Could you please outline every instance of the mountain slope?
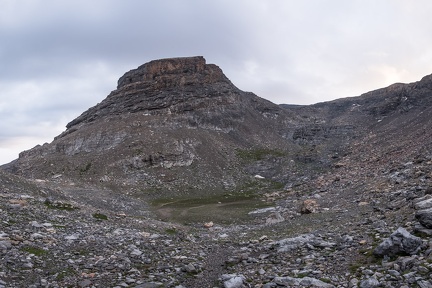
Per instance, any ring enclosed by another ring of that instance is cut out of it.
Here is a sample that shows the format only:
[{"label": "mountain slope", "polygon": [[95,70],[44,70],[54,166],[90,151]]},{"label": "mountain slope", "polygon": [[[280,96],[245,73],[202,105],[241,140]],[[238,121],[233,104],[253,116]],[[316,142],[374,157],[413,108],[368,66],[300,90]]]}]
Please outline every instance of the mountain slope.
[{"label": "mountain slope", "polygon": [[[103,101],[85,112],[67,125],[67,130],[49,143],[21,153],[19,159],[6,166],[9,171],[30,177],[46,179],[59,174],[75,180],[93,182],[106,182],[118,186],[138,186],[144,190],[163,189],[167,191],[174,190],[177,194],[183,191],[222,191],[233,189],[254,177],[243,169],[242,151],[265,151],[264,159],[293,155],[301,150],[297,144],[285,138],[285,133],[298,121],[290,112],[251,93],[244,92],[235,87],[216,65],[206,64],[203,57],[157,59],[128,72],[119,79],[118,87]],[[281,173],[276,171],[284,168],[272,168],[265,176],[280,178]]]},{"label": "mountain slope", "polygon": [[2,168],[27,177],[46,179],[60,175],[70,181],[99,184],[141,191],[145,195],[182,195],[232,191],[256,181],[254,176],[258,174],[267,178],[269,185],[283,186],[295,184],[302,177],[316,177],[316,172],[325,172],[346,156],[355,153],[351,157],[358,159],[364,156],[359,151],[372,151],[376,154],[387,154],[393,151],[403,151],[410,141],[423,137],[415,149],[424,149],[431,142],[426,131],[430,124],[432,76],[426,76],[420,81],[409,84],[396,84],[355,97],[340,99],[308,106],[276,105],[255,95],[237,89],[216,65],[206,63],[203,57],[165,59],[152,61],[128,72],[119,79],[117,89],[110,93],[107,98],[69,123],[66,130],[52,142],[21,153],[19,158]]}]

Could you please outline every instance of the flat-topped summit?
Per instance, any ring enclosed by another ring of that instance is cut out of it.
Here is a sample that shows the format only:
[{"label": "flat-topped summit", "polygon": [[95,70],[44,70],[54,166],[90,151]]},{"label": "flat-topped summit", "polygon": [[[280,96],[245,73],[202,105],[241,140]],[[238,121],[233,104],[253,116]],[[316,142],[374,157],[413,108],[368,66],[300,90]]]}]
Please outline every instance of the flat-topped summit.
[{"label": "flat-topped summit", "polygon": [[[240,92],[229,80],[218,66],[211,64],[206,64],[206,60],[201,56],[195,57],[171,58],[151,61],[125,73],[118,81],[117,89],[111,92],[105,100],[85,112],[67,125],[67,129],[82,122],[91,122],[103,116],[142,112],[146,114],[155,114],[178,113],[194,110],[216,104],[220,105],[233,101],[227,99]],[[206,101],[211,97],[212,101]]]},{"label": "flat-topped summit", "polygon": [[197,56],[193,57],[167,58],[166,59],[154,60],[144,64],[126,73],[119,79],[117,89],[119,89],[130,84],[151,81],[166,80],[169,78],[178,78],[175,84],[180,86],[190,84],[186,82],[186,80],[193,81],[193,78],[201,78],[198,80],[207,80],[207,82],[222,81],[228,80],[223,74],[222,70],[217,66],[213,64],[206,64],[206,60],[201,56]]}]

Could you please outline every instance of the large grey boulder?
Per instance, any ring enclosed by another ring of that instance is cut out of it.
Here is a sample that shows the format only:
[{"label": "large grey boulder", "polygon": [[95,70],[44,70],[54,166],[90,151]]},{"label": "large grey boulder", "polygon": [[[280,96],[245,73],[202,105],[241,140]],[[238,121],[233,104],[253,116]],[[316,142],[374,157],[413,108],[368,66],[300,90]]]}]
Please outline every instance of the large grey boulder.
[{"label": "large grey boulder", "polygon": [[221,280],[223,281],[224,287],[225,288],[241,288],[243,285],[244,280],[245,282],[245,278],[243,275],[233,274],[223,274],[220,279]]},{"label": "large grey boulder", "polygon": [[392,256],[404,254],[412,255],[417,253],[421,248],[422,243],[422,239],[411,234],[404,228],[400,227],[386,239],[375,249],[373,253],[377,256]]},{"label": "large grey boulder", "polygon": [[427,208],[429,209],[425,209],[417,211],[415,215],[416,219],[424,226],[427,228],[432,228],[432,208]]},{"label": "large grey boulder", "polygon": [[362,288],[374,288],[379,286],[380,284],[378,280],[376,278],[372,277],[367,279],[366,279],[361,282],[359,287]]},{"label": "large grey boulder", "polygon": [[294,287],[298,286],[307,287],[319,287],[328,288],[335,287],[334,285],[326,283],[320,280],[313,278],[309,277],[299,278],[295,278],[287,276],[285,277],[276,277],[275,276],[274,281],[278,286],[289,287]]},{"label": "large grey boulder", "polygon": [[[428,198],[430,199],[427,199],[417,202],[414,204],[414,208],[417,210],[427,209],[432,208],[432,198]],[[429,197],[431,196],[429,195],[428,195]]]}]

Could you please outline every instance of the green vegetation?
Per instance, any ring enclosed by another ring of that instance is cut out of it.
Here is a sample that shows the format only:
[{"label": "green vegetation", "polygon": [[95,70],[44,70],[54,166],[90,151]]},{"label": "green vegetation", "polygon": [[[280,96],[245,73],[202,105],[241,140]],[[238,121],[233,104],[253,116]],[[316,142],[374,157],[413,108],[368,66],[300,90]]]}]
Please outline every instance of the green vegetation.
[{"label": "green vegetation", "polygon": [[236,153],[237,157],[245,161],[257,161],[262,160],[268,157],[281,157],[286,156],[286,153],[276,150],[261,148],[257,148],[259,149],[236,149]]},{"label": "green vegetation", "polygon": [[108,216],[100,213],[96,213],[92,215],[93,217],[99,220],[108,220]]},{"label": "green vegetation", "polygon": [[351,274],[355,275],[362,266],[362,263],[351,263],[349,267],[349,270]]},{"label": "green vegetation", "polygon": [[174,228],[169,228],[165,229],[165,232],[170,235],[175,235],[177,234],[177,230]]},{"label": "green vegetation", "polygon": [[326,278],[321,278],[320,280],[323,282],[330,284],[332,284],[332,281],[330,279]]},{"label": "green vegetation", "polygon": [[54,209],[70,211],[76,210],[80,209],[77,207],[72,205],[72,204],[60,202],[47,202],[47,201],[43,204],[50,209]]},{"label": "green vegetation", "polygon": [[46,254],[48,252],[40,248],[31,246],[26,246],[22,248],[21,249],[21,250],[27,252],[36,256],[41,256]]},{"label": "green vegetation", "polygon": [[268,203],[261,201],[257,194],[246,191],[244,192],[235,192],[216,195],[207,195],[202,197],[188,198],[182,197],[157,199],[152,201],[152,205],[157,213],[162,219],[185,224],[211,221],[222,224],[230,224],[247,220],[251,217],[247,212],[268,206]]},{"label": "green vegetation", "polygon": [[280,190],[284,188],[285,184],[280,182],[272,181],[271,182],[271,188],[276,190]]},{"label": "green vegetation", "polygon": [[71,268],[66,268],[65,270],[58,272],[56,276],[56,280],[59,281],[63,280],[68,276],[72,276],[76,274],[76,272]]},{"label": "green vegetation", "polygon": [[308,274],[310,273],[300,273],[295,277],[300,278],[304,278],[310,275]]}]

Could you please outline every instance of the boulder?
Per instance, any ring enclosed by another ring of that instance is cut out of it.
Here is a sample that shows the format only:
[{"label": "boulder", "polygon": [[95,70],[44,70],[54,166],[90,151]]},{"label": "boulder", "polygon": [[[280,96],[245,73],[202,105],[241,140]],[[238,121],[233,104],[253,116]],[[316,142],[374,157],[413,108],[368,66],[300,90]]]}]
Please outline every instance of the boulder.
[{"label": "boulder", "polygon": [[416,210],[419,210],[432,208],[432,198],[428,199],[418,202],[414,204]]},{"label": "boulder", "polygon": [[361,282],[359,287],[362,288],[370,288],[379,287],[380,285],[379,281],[375,278],[373,277],[366,279]]},{"label": "boulder", "polygon": [[373,251],[374,255],[379,256],[389,256],[391,257],[397,255],[412,255],[418,253],[421,248],[422,243],[422,239],[411,234],[404,228],[400,227],[386,239]]},{"label": "boulder", "polygon": [[427,228],[432,228],[432,208],[427,208],[429,209],[425,209],[417,211],[415,215],[416,219],[424,226]]},{"label": "boulder", "polygon": [[221,280],[223,281],[224,287],[225,288],[239,288],[243,287],[243,283],[245,279],[246,278],[242,275],[232,274],[225,274],[221,276]]},{"label": "boulder", "polygon": [[270,214],[268,218],[266,220],[266,224],[269,225],[275,224],[281,222],[283,222],[285,220],[283,216],[278,212],[273,212],[275,213]]},{"label": "boulder", "polygon": [[274,281],[278,286],[289,287],[301,286],[312,287],[323,287],[327,288],[334,287],[336,286],[329,284],[317,279],[311,277],[295,278],[287,276],[285,277],[276,277],[275,276]]},{"label": "boulder", "polygon": [[275,244],[280,247],[276,250],[279,252],[288,252],[294,250],[307,244],[313,243],[316,239],[316,237],[312,234],[304,234],[296,237],[283,239],[276,242],[275,243]]},{"label": "boulder", "polygon": [[301,205],[300,209],[300,213],[302,214],[306,214],[315,213],[319,210],[318,209],[319,206],[315,199],[305,199]]}]

